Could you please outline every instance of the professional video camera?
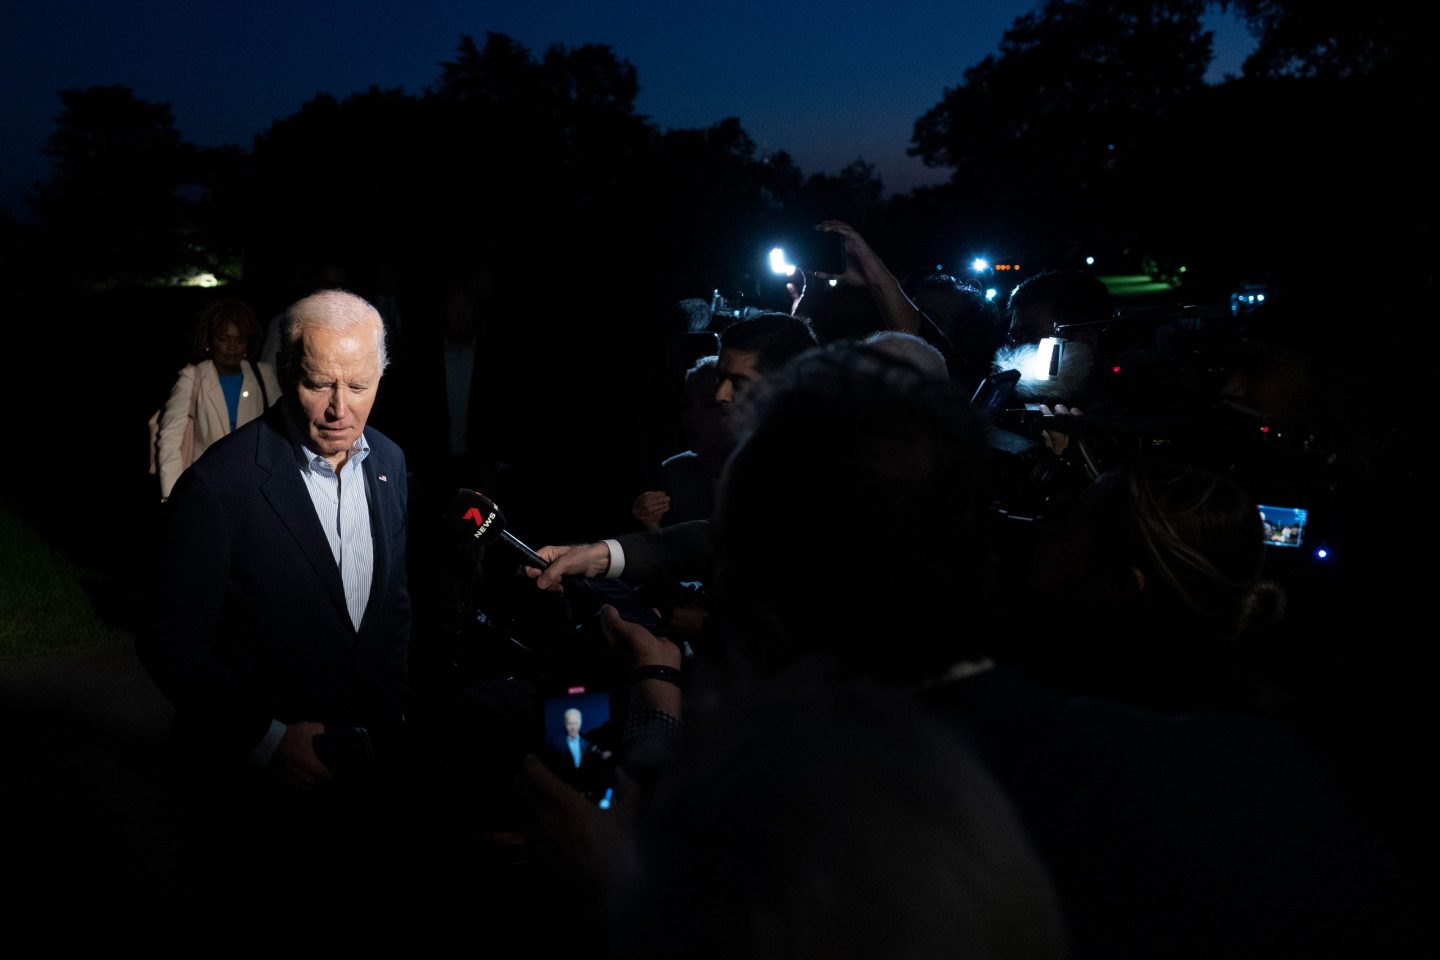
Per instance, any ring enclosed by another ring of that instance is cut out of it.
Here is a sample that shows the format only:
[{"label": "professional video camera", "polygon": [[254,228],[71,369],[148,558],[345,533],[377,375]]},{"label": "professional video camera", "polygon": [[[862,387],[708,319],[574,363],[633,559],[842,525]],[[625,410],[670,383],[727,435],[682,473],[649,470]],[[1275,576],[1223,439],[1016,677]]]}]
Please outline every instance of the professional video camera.
[{"label": "professional video camera", "polygon": [[[1319,448],[1314,438],[1225,398],[1222,388],[1242,358],[1245,326],[1252,313],[1223,307],[1183,306],[1118,310],[1105,321],[1057,325],[1037,343],[1013,346],[1008,356],[1015,365],[984,380],[971,403],[989,419],[1001,537],[1012,537],[1049,513],[1102,472],[1138,459],[1168,459],[1229,476],[1252,494],[1277,535],[1271,541],[1276,566],[1293,568],[1300,562],[1334,568],[1334,456]],[[1082,408],[1083,416],[1055,416],[1056,404]]]}]

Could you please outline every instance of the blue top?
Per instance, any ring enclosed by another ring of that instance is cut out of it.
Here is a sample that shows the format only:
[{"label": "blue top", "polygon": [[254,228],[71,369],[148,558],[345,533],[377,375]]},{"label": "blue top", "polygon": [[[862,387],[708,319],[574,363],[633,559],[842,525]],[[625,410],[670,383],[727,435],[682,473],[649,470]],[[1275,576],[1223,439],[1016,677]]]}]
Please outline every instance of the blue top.
[{"label": "blue top", "polygon": [[231,375],[222,375],[218,377],[226,401],[231,431],[235,430],[237,426],[238,405],[243,381],[243,372]]}]

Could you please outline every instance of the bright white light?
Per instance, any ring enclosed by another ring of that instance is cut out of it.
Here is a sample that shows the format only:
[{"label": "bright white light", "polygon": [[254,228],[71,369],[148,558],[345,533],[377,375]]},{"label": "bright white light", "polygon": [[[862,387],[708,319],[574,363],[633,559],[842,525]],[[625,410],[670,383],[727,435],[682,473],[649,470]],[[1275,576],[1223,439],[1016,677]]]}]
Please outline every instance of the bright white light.
[{"label": "bright white light", "polygon": [[1093,266],[1095,262],[1095,258],[1092,256],[1087,256],[1085,261],[1088,266]]},{"label": "bright white light", "polygon": [[1265,298],[1265,294],[1257,294],[1254,299],[1259,302],[1264,302]]},{"label": "bright white light", "polygon": [[1248,303],[1252,303],[1256,302],[1256,296],[1252,295],[1248,295]]},{"label": "bright white light", "polygon": [[1327,549],[1321,548],[1316,551],[1317,558],[1322,559],[1327,559],[1329,555]]},{"label": "bright white light", "polygon": [[1029,361],[1022,373],[1027,379],[1042,381],[1049,380],[1053,357],[1059,349],[1059,341],[1053,337],[1047,337],[1040,340],[1036,353]]},{"label": "bright white light", "polygon": [[985,298],[988,300],[994,300],[998,294],[998,290],[994,288],[987,288],[985,291]]},{"label": "bright white light", "polygon": [[831,278],[828,280],[829,286],[834,287],[838,286],[839,282],[837,278]]},{"label": "bright white light", "polygon": [[190,286],[210,288],[218,286],[219,282],[218,278],[212,273],[199,273],[188,278],[183,281],[184,286]]},{"label": "bright white light", "polygon": [[796,271],[796,266],[788,262],[782,249],[778,247],[771,249],[769,256],[769,264],[772,271],[779,275],[792,276]]},{"label": "bright white light", "polygon": [[983,272],[989,269],[990,265],[986,259],[978,257],[972,261],[971,268],[973,272]]}]

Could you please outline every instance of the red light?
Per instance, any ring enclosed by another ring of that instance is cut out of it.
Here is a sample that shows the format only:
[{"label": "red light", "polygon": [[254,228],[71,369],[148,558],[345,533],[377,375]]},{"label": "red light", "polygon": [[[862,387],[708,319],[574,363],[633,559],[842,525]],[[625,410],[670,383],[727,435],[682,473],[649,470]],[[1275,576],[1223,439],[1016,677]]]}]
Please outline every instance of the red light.
[{"label": "red light", "polygon": [[1112,368],[1112,373],[1119,374],[1121,371],[1121,365],[1113,365]]},{"label": "red light", "polygon": [[573,687],[568,687],[566,691],[567,695],[573,695],[584,694],[587,689],[583,686],[571,686]]},{"label": "red light", "polygon": [[1260,432],[1268,434],[1270,431],[1270,427],[1267,425],[1262,425],[1260,428]]}]

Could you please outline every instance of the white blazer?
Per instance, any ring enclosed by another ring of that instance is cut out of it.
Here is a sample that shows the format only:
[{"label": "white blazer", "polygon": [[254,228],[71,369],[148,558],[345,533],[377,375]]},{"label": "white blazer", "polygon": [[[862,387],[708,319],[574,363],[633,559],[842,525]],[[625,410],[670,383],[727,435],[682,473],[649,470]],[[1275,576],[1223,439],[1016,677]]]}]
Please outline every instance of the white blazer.
[{"label": "white blazer", "polygon": [[[182,462],[181,448],[191,403],[192,390],[198,376],[198,392],[192,456],[197,460],[209,445],[230,432],[228,409],[213,361],[205,361],[182,368],[165,406],[160,423],[157,459],[162,498],[168,498],[180,474],[190,465]],[[239,427],[260,416],[265,409],[260,388],[248,360],[241,363],[243,379],[236,420]],[[272,405],[279,399],[280,389],[275,370],[269,363],[257,362],[252,365],[264,382],[264,395]]]}]

